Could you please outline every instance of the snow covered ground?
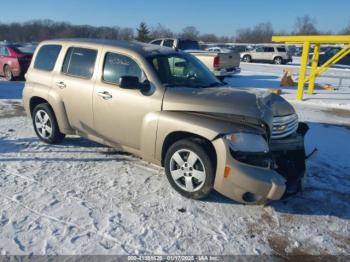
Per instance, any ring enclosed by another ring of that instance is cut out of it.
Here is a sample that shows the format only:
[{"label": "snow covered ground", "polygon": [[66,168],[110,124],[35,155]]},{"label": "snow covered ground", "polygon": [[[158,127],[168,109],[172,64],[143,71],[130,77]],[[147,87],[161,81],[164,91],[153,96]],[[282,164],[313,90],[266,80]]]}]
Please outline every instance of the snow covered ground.
[{"label": "snow covered ground", "polygon": [[[206,201],[194,201],[183,198],[172,189],[166,179],[163,169],[145,162],[134,156],[113,150],[78,137],[69,137],[60,145],[49,145],[39,142],[32,129],[31,120],[25,117],[20,102],[23,83],[10,83],[0,80],[0,254],[276,254],[281,256],[311,254],[350,254],[350,111],[345,108],[309,103],[295,103],[300,119],[310,124],[310,130],[306,137],[306,147],[309,152],[316,146],[320,153],[308,163],[308,174],[304,194],[263,206],[244,206],[213,192]],[[242,75],[229,78],[230,84],[262,88],[279,85],[277,74],[265,72],[263,66],[254,71],[243,67]]]}]

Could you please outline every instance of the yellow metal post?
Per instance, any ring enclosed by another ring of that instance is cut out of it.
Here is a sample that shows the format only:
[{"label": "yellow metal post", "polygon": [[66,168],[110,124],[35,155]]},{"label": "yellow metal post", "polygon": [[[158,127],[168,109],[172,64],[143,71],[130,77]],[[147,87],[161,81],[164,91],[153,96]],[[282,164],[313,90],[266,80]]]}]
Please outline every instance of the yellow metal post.
[{"label": "yellow metal post", "polygon": [[[328,35],[318,36],[312,35],[314,36],[273,36],[272,39],[273,42],[283,42],[287,44],[303,44],[303,52],[301,62],[297,94],[297,99],[302,100],[303,96],[304,86],[306,82],[309,82],[308,94],[312,94],[313,93],[315,78],[319,76],[325,72],[330,66],[338,62],[344,57],[350,53],[350,35]],[[323,44],[345,44],[345,47],[336,54],[325,63],[319,67],[317,66],[318,62],[320,48],[319,50],[319,46]],[[308,58],[308,54],[311,43],[316,46],[314,55],[312,61],[310,76],[306,77],[306,73]]]},{"label": "yellow metal post", "polygon": [[316,44],[314,49],[314,53],[313,55],[311,68],[310,75],[309,83],[308,88],[308,92],[310,95],[313,94],[314,89],[315,79],[317,71],[318,64],[319,58],[320,44]]},{"label": "yellow metal post", "polygon": [[303,94],[305,81],[307,65],[308,61],[309,51],[310,46],[310,42],[304,42],[303,46],[303,50],[302,54],[300,70],[299,75],[298,87],[297,94],[297,98],[298,100],[302,100],[303,98]]}]

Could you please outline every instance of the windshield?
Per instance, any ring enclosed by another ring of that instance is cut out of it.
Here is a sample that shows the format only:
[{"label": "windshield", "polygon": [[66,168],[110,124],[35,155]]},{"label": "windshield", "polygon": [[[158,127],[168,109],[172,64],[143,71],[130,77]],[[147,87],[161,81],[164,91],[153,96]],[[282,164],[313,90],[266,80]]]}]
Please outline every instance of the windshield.
[{"label": "windshield", "polygon": [[177,54],[161,55],[156,55],[148,58],[162,84],[170,87],[175,86],[192,87],[199,88],[219,86],[223,85],[223,83],[219,82],[215,76],[210,72],[208,68],[204,65],[197,59],[191,55],[182,52]]}]

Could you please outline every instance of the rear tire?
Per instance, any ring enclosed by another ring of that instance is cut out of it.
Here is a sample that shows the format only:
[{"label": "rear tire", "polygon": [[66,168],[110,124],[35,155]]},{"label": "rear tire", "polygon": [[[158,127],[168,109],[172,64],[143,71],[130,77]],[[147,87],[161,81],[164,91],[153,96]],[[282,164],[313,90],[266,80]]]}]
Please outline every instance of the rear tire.
[{"label": "rear tire", "polygon": [[206,149],[199,143],[193,140],[188,139],[184,139],[178,141],[171,145],[166,154],[164,163],[165,167],[165,171],[169,182],[174,189],[182,195],[188,198],[197,199],[203,199],[207,197],[213,189],[215,174],[215,170],[213,161],[208,154]]},{"label": "rear tire", "polygon": [[32,117],[34,129],[39,139],[46,143],[51,144],[55,144],[60,142],[64,139],[65,135],[60,132],[55,115],[48,103],[43,103],[38,105],[34,109],[32,113]]},{"label": "rear tire", "polygon": [[3,70],[4,72],[5,79],[8,81],[12,81],[14,79],[11,69],[9,65],[5,65]]},{"label": "rear tire", "polygon": [[283,60],[282,57],[275,57],[273,61],[275,65],[276,64],[280,64],[278,65],[283,64]]},{"label": "rear tire", "polygon": [[246,54],[243,58],[243,62],[250,63],[252,61],[251,56],[247,55]]}]

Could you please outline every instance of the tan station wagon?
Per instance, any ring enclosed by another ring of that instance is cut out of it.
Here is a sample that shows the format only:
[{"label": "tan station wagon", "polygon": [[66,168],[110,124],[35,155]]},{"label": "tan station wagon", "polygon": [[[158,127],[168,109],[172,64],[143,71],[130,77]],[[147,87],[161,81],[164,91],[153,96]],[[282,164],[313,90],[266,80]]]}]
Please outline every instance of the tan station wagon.
[{"label": "tan station wagon", "polygon": [[120,148],[139,156],[145,160],[165,167],[166,176],[173,188],[186,197],[200,199],[207,197],[213,189],[230,198],[243,203],[255,204],[278,199],[285,195],[299,191],[305,174],[304,136],[307,130],[307,125],[299,122],[293,107],[282,98],[272,94],[247,92],[243,90],[231,87],[219,81],[209,69],[196,58],[190,54],[170,48],[134,42],[74,39],[43,41],[38,47],[28,71],[23,96],[23,101],[27,114],[31,116],[36,134],[45,143],[58,143],[67,135],[79,135],[108,146]]}]

